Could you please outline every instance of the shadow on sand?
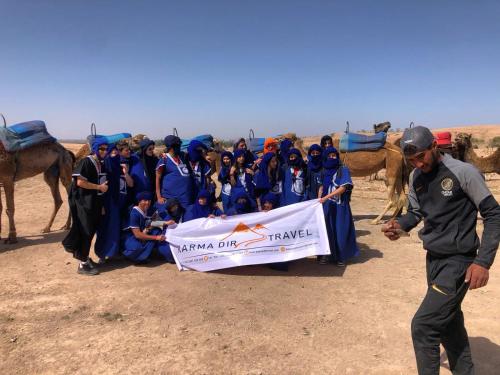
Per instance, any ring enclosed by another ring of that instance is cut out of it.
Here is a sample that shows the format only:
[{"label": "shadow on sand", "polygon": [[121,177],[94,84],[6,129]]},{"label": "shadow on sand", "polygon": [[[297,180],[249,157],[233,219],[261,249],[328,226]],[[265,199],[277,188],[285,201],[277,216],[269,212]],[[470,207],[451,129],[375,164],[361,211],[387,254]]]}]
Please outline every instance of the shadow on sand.
[{"label": "shadow on sand", "polygon": [[8,251],[15,250],[25,247],[36,245],[46,245],[56,243],[61,243],[68,231],[64,230],[57,231],[53,231],[48,233],[43,233],[36,235],[32,235],[17,237],[18,242],[14,244],[5,244],[2,239],[0,242],[0,253]]},{"label": "shadow on sand", "polygon": [[[469,337],[469,341],[471,346],[472,357],[475,369],[475,375],[494,375],[499,373],[500,363],[500,345],[494,343],[487,338],[483,337]],[[441,355],[441,367],[445,368],[449,370],[449,366],[445,351]]]}]

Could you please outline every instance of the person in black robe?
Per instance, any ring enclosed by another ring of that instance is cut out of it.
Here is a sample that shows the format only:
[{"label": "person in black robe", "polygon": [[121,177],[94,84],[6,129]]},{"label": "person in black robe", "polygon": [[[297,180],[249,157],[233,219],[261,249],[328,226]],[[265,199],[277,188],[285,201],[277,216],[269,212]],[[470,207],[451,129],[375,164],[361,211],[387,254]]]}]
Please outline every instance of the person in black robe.
[{"label": "person in black robe", "polygon": [[62,242],[65,250],[72,253],[74,257],[80,261],[77,272],[86,275],[96,275],[99,273],[94,262],[90,259],[89,255],[91,243],[102,215],[103,205],[103,195],[108,189],[105,173],[103,173],[102,160],[106,155],[108,147],[107,141],[103,138],[97,138],[92,144],[92,154],[81,160],[73,172],[73,180],[69,195],[69,203],[72,219],[72,225],[69,232]]}]

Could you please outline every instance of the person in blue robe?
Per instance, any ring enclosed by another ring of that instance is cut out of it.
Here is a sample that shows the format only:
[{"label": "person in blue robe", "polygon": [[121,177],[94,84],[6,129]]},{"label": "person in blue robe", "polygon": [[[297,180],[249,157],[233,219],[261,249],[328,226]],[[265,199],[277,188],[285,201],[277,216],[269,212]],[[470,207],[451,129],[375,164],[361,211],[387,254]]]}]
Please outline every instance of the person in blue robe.
[{"label": "person in blue robe", "polygon": [[321,146],[317,144],[312,144],[308,151],[307,165],[306,188],[306,200],[308,200],[320,198],[319,194],[319,190],[322,185],[322,150]]},{"label": "person in blue robe", "polygon": [[[165,234],[169,226],[174,226],[181,223],[185,221],[185,215],[186,211],[183,207],[180,202],[177,198],[171,198],[167,199],[165,203],[156,202],[155,206],[156,208],[156,216],[165,222],[165,225],[163,233]],[[158,251],[164,258],[168,263],[174,264],[175,262],[169,243],[166,241],[160,243],[158,247]]]},{"label": "person in blue robe", "polygon": [[256,212],[256,207],[255,202],[249,197],[247,192],[242,188],[233,189],[233,193],[231,197],[232,203],[231,207],[226,214],[227,216],[231,216],[249,213]]},{"label": "person in blue robe", "polygon": [[[274,194],[270,193],[265,193],[261,198],[261,205],[262,203],[261,212],[268,212],[273,209],[279,208],[279,201],[278,197]],[[279,271],[288,271],[289,265],[290,262],[277,262],[275,263],[270,263],[269,268]]]},{"label": "person in blue robe", "polygon": [[233,153],[237,151],[235,150],[241,149],[245,151],[244,156],[245,154],[245,167],[254,170],[256,169],[256,164],[255,162],[257,159],[256,155],[255,155],[249,150],[245,139],[241,138],[234,144],[233,149]]},{"label": "person in blue robe", "polygon": [[[321,195],[320,201],[323,205],[326,225],[329,241],[332,261],[336,262],[338,266],[345,266],[345,262],[352,257],[359,255],[359,249],[356,242],[356,238],[355,229],[350,204],[350,200],[353,184],[348,167],[340,165],[340,157],[338,151],[333,147],[327,147],[323,154],[323,181],[320,189]],[[320,263],[325,264],[329,259],[321,258]]]},{"label": "person in blue robe", "polygon": [[108,185],[108,190],[103,196],[103,203],[104,213],[97,229],[94,250],[99,259],[98,263],[103,264],[106,260],[115,256],[119,253],[120,247],[121,221],[121,203],[126,199],[126,186],[121,186],[123,172],[120,155],[115,145],[112,144],[108,146],[108,152],[104,159],[104,170]]},{"label": "person in blue robe", "polygon": [[157,202],[164,204],[168,198],[176,198],[180,202],[181,206],[185,208],[194,203],[195,183],[190,165],[185,154],[180,151],[181,141],[178,136],[168,135],[164,140],[166,151],[165,156],[159,160],[156,169],[156,186]]},{"label": "person in blue robe", "polygon": [[212,218],[218,216],[222,216],[223,214],[221,210],[217,206],[212,203],[211,198],[212,198],[211,193],[207,190],[201,190],[198,194],[197,198],[194,204],[188,207],[185,213],[184,218],[185,222],[196,219],[201,218]]},{"label": "person in blue robe", "polygon": [[138,152],[130,156],[130,174],[134,181],[134,188],[131,192],[132,198],[138,193],[144,191],[149,191],[153,193],[153,203],[156,199],[156,168],[159,160],[154,153],[155,142],[145,137],[139,144],[140,148]]},{"label": "person in blue robe", "polygon": [[300,202],[306,200],[306,184],[307,168],[300,151],[295,148],[291,148],[287,153],[287,163],[283,166],[284,170],[283,177],[283,192],[281,205],[284,206]]},{"label": "person in blue robe", "polygon": [[259,169],[256,173],[253,180],[255,186],[254,193],[257,200],[258,207],[261,208],[260,196],[270,192],[277,195],[281,201],[281,196],[283,192],[283,174],[278,161],[276,154],[272,152],[268,152],[262,157],[259,165]]},{"label": "person in blue robe", "polygon": [[121,241],[122,245],[122,254],[128,259],[137,264],[146,263],[151,254],[156,247],[165,242],[165,236],[161,233],[161,229],[157,228],[148,229],[149,219],[147,213],[153,197],[151,192],[142,192],[137,195],[137,205],[133,207],[130,213],[128,225],[123,229]]},{"label": "person in blue robe", "polygon": [[324,150],[329,147],[333,147],[333,140],[331,136],[329,135],[325,135],[321,138],[320,143],[322,150]]},{"label": "person in blue robe", "polygon": [[222,202],[224,212],[227,212],[230,207],[231,191],[232,187],[230,177],[230,173],[234,158],[232,153],[228,151],[224,151],[221,155],[221,166],[220,171],[218,176],[218,180],[221,184],[221,189],[220,198]]},{"label": "person in blue robe", "polygon": [[231,185],[233,189],[243,188],[247,193],[251,199],[254,199],[254,188],[253,179],[254,171],[251,169],[246,167],[245,160],[245,150],[239,149],[234,152],[234,161],[230,171],[230,179]]},{"label": "person in blue robe", "polygon": [[191,140],[191,141],[188,147],[188,158],[193,175],[194,179],[195,185],[194,195],[196,196],[198,192],[204,189],[208,190],[212,193],[215,189],[213,184],[211,180],[211,170],[210,163],[205,159],[207,150],[208,150],[207,146],[201,142],[197,140]]}]

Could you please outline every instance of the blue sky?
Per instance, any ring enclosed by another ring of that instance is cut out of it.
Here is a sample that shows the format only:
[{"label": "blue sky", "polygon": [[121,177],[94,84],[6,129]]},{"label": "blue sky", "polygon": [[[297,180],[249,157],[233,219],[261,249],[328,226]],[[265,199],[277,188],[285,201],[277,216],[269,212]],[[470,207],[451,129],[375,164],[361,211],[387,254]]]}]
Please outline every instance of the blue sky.
[{"label": "blue sky", "polygon": [[225,139],[248,135],[248,128],[254,128],[258,137],[293,131],[301,135],[315,135],[343,129],[348,119],[353,129],[370,129],[373,123],[388,120],[396,127],[404,128],[410,122],[435,127],[500,122],[500,2],[455,0],[387,1],[258,0],[246,1],[160,1],[0,0],[0,109],[10,124],[35,119],[45,120],[52,135],[61,138],[82,138],[88,134],[91,122],[96,122],[99,133],[108,134],[124,131],[147,134],[155,138],[164,137],[176,126],[182,138],[206,132]]}]

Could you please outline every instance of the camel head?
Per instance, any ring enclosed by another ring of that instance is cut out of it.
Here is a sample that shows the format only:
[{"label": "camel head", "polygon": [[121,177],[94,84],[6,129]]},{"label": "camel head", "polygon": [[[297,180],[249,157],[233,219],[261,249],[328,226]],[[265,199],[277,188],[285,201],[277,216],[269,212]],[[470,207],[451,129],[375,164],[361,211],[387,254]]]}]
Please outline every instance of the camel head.
[{"label": "camel head", "polygon": [[458,133],[455,137],[455,143],[457,147],[461,147],[470,148],[472,147],[472,141],[471,143],[472,134],[462,133]]},{"label": "camel head", "polygon": [[143,134],[138,134],[129,139],[129,145],[132,152],[136,152],[140,150],[140,146],[139,145],[142,140],[146,138],[147,138],[147,136]]},{"label": "camel head", "polygon": [[373,125],[374,131],[376,133],[383,132],[387,133],[391,127],[391,123],[388,121],[382,123],[376,124]]}]

